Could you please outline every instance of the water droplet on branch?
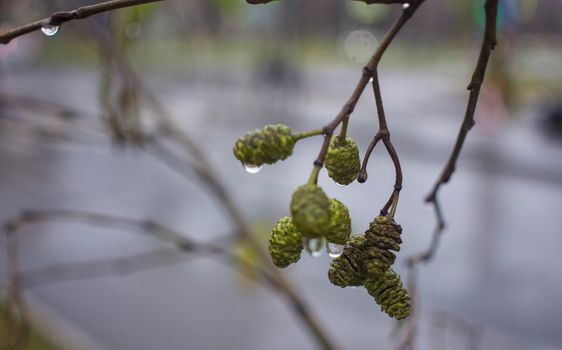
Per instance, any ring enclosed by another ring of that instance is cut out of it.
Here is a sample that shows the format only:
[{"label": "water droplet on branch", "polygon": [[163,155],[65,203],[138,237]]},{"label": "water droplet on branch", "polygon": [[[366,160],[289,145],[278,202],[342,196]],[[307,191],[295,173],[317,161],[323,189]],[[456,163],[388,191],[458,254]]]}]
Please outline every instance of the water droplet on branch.
[{"label": "water droplet on branch", "polygon": [[53,36],[58,33],[59,27],[59,26],[52,25],[47,23],[43,24],[42,25],[41,30],[44,35],[49,36]]},{"label": "water droplet on branch", "polygon": [[409,3],[405,3],[402,5],[402,9],[405,10],[409,8],[410,6],[410,4]]},{"label": "water droplet on branch", "polygon": [[246,172],[250,174],[256,174],[260,172],[263,167],[264,166],[259,166],[247,164],[243,164],[243,166]]},{"label": "water droplet on branch", "polygon": [[327,242],[326,246],[328,253],[328,254],[331,258],[335,258],[339,257],[342,253],[345,245],[328,242]]}]

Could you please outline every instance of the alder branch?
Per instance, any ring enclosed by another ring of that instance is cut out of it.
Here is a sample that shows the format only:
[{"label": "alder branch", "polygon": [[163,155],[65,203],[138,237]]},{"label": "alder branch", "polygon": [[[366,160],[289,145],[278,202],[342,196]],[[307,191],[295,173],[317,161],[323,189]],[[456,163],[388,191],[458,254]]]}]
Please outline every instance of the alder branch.
[{"label": "alder branch", "polygon": [[430,194],[427,196],[426,201],[430,203],[434,201],[441,186],[449,182],[456,169],[456,164],[467,136],[475,123],[474,117],[480,91],[484,78],[490,55],[496,44],[496,26],[497,6],[498,0],[487,0],[485,4],[486,14],[486,22],[485,33],[476,67],[471,80],[467,88],[470,92],[464,119],[462,124],[454,147],[452,153],[434,187]]},{"label": "alder branch", "polygon": [[57,12],[43,19],[0,33],[0,44],[7,44],[13,39],[39,30],[46,25],[59,26],[70,21],[84,19],[97,14],[124,8],[136,6],[144,4],[165,1],[163,0],[114,0],[81,7],[73,10]]},{"label": "alder branch", "polygon": [[316,169],[312,171],[317,173],[319,169],[323,167],[325,159],[333,133],[338,126],[344,119],[347,120],[354,110],[362,94],[374,73],[377,71],[378,65],[384,54],[389,46],[405,24],[411,18],[418,8],[425,0],[415,0],[410,2],[410,6],[404,8],[401,14],[393,24],[382,40],[372,57],[364,68],[360,79],[351,96],[331,123],[327,125],[323,128],[324,132],[324,141],[317,159],[313,162]]},{"label": "alder branch", "polygon": [[[439,246],[441,237],[446,227],[444,218],[438,197],[438,193],[442,186],[450,181],[452,176],[455,171],[457,162],[464,143],[469,132],[475,123],[474,117],[481,87],[483,83],[490,56],[497,42],[496,33],[496,27],[498,7],[498,0],[486,0],[484,7],[485,8],[486,22],[481,48],[475,69],[467,89],[470,91],[467,105],[463,121],[452,153],[429,195],[426,198],[426,202],[433,206],[436,217],[436,226],[433,233],[429,247],[425,250],[407,258],[407,265],[410,275],[410,284],[412,289],[416,291],[417,279],[416,268],[418,264],[430,262],[435,255]],[[398,344],[396,350],[404,350],[410,348],[413,343],[418,325],[417,316],[408,321],[408,325],[403,337]],[[419,302],[414,306],[414,310],[419,307]]]},{"label": "alder branch", "polygon": [[[411,1],[403,0],[350,0],[352,1],[356,1],[363,2],[367,4],[401,4],[408,3]],[[250,4],[267,4],[276,1],[280,1],[278,0],[245,0]]]},{"label": "alder branch", "polygon": [[[426,198],[426,202],[433,205],[437,219],[437,225],[434,236],[439,237],[446,225],[444,219],[439,203],[438,197],[438,193],[442,186],[448,183],[456,169],[456,165],[467,136],[469,132],[475,124],[474,116],[482,84],[484,80],[487,67],[491,53],[497,43],[496,34],[496,24],[497,18],[498,0],[487,0],[484,6],[486,17],[486,24],[480,52],[472,78],[467,88],[470,92],[464,118],[461,126],[452,152],[441,174],[437,180],[431,192]],[[438,243],[436,242],[431,244],[430,249],[424,254],[418,256],[417,260],[429,260],[433,255]],[[434,237],[433,241],[438,240]]]},{"label": "alder branch", "polygon": [[[47,17],[0,33],[0,44],[7,44],[12,40],[16,38],[39,30],[46,25],[59,26],[66,22],[84,19],[97,14],[140,5],[165,1],[163,0],[113,0],[91,5],[83,6],[73,10],[63,11],[57,12]],[[367,4],[402,4],[410,2],[403,0],[352,0],[364,2]],[[278,0],[246,0],[250,4],[265,4]]]},{"label": "alder branch", "polygon": [[353,0],[351,1],[356,1],[363,2],[367,4],[401,4],[410,3],[413,1],[403,0]]},{"label": "alder branch", "polygon": [[[12,242],[10,253],[14,258],[9,260],[9,270],[12,276],[10,286],[13,290],[13,295],[21,296],[20,274],[18,265],[16,240],[15,233],[24,226],[34,224],[54,222],[74,222],[83,223],[100,227],[108,227],[136,231],[170,243],[183,252],[197,252],[201,254],[220,255],[257,271],[263,283],[277,293],[288,298],[294,310],[303,320],[309,318],[314,321],[305,305],[296,294],[288,295],[282,281],[264,266],[255,266],[246,260],[224,248],[204,243],[197,243],[176,231],[151,220],[142,220],[119,216],[72,210],[57,210],[53,209],[40,211],[26,211],[6,222],[4,227],[8,242]],[[319,343],[325,349],[335,349],[326,338],[326,344]],[[233,263],[228,265],[232,267]],[[19,300],[23,300],[20,296]]]},{"label": "alder branch", "polygon": [[389,199],[385,205],[380,211],[381,215],[387,215],[392,205],[391,217],[394,217],[394,213],[398,202],[399,194],[402,188],[403,176],[401,166],[398,155],[390,139],[390,132],[387,123],[377,71],[373,71],[371,74],[372,85],[375,99],[379,124],[379,130],[375,135],[366,152],[362,164],[358,177],[358,182],[363,183],[367,180],[368,176],[367,169],[368,162],[372,153],[372,152],[381,139],[387,152],[392,159],[395,170],[395,181],[394,188]]}]

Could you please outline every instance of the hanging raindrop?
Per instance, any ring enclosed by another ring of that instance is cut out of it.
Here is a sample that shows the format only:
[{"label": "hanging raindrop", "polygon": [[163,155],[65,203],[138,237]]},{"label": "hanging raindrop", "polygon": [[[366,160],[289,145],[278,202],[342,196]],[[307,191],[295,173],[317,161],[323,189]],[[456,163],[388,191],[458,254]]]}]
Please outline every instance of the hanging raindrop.
[{"label": "hanging raindrop", "polygon": [[326,247],[328,254],[331,258],[335,258],[339,257],[342,253],[344,248],[344,245],[335,243],[327,242],[326,245]]},{"label": "hanging raindrop", "polygon": [[247,164],[243,164],[243,166],[246,172],[250,174],[256,174],[260,172],[263,167],[264,166],[259,166]]},{"label": "hanging raindrop", "polygon": [[402,5],[402,9],[405,10],[409,8],[410,6],[410,4],[409,3],[405,3]]},{"label": "hanging raindrop", "polygon": [[52,25],[48,23],[43,23],[41,29],[42,33],[47,36],[53,36],[58,33],[59,27],[59,26]]},{"label": "hanging raindrop", "polygon": [[322,255],[323,251],[323,238],[315,238],[311,239],[306,240],[306,248],[309,254],[314,258],[320,257]]}]

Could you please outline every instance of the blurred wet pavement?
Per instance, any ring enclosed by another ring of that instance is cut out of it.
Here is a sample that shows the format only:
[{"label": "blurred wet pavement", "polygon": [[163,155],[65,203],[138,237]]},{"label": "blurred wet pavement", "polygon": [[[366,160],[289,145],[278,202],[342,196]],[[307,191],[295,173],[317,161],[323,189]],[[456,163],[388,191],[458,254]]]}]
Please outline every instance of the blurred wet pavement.
[{"label": "blurred wet pavement", "polygon": [[[534,123],[536,109],[530,108],[520,118],[492,131],[475,128],[469,137],[456,174],[440,194],[448,226],[436,259],[419,270],[422,322],[419,349],[440,349],[437,340],[445,336],[436,312],[451,313],[482,330],[482,349],[562,349],[562,290],[560,246],[562,242],[562,145],[544,138]],[[179,264],[133,274],[62,283],[33,288],[28,292],[108,349],[312,349],[316,346],[281,298],[261,288],[250,288],[226,266],[206,258],[195,258]],[[286,89],[264,88],[248,77],[248,72],[210,72],[208,84],[192,84],[187,76],[159,76],[149,79],[150,85],[163,99],[183,126],[203,145],[244,211],[252,221],[272,223],[287,212],[292,189],[306,180],[320,145],[319,139],[299,142],[292,158],[253,175],[246,174],[231,154],[232,142],[241,134],[272,122],[286,123],[297,131],[321,127],[335,116],[359,77],[360,69],[323,67],[303,71],[302,85]],[[232,230],[227,217],[199,183],[188,183],[143,151],[114,149],[105,144],[43,146],[26,137],[0,127],[0,213],[2,220],[24,209],[71,208],[143,218],[153,218],[201,240],[213,239]],[[394,144],[401,156],[405,180],[397,217],[404,230],[404,244],[398,260],[398,272],[404,257],[428,246],[435,217],[422,202],[449,154],[464,112],[468,70],[445,66],[432,71],[415,69],[385,70],[380,78]],[[389,348],[392,324],[363,289],[344,290],[331,286],[327,278],[328,256],[317,259],[306,257],[286,270],[333,338],[345,349]],[[127,233],[66,224],[26,228],[22,254],[24,267],[31,268],[49,264],[123,256],[161,246],[155,240]],[[30,70],[11,73],[2,79],[1,90],[61,102],[84,112],[87,118],[96,114],[96,75],[78,70]],[[323,172],[319,181],[329,195],[341,200],[350,208],[355,232],[362,232],[385,201],[394,180],[392,164],[380,147],[370,162],[369,182],[342,188],[332,184]],[[367,90],[352,118],[350,133],[364,150],[376,130],[373,99]],[[447,329],[446,349],[463,349],[466,336]]]}]

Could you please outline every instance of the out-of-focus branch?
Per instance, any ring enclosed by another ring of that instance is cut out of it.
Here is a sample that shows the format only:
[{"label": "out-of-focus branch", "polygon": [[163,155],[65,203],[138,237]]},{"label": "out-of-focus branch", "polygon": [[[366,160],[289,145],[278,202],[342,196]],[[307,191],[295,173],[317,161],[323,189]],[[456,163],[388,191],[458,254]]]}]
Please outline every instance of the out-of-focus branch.
[{"label": "out-of-focus branch", "polygon": [[76,118],[76,113],[65,105],[54,102],[33,97],[11,94],[2,92],[0,95],[0,108],[21,109],[45,112],[54,116],[59,117],[65,121],[66,121]]},{"label": "out-of-focus branch", "polygon": [[223,249],[215,246],[196,242],[176,231],[163,225],[150,220],[143,220],[114,215],[103,214],[84,211],[57,209],[50,209],[48,210],[31,210],[22,212],[21,214],[7,221],[5,225],[5,229],[8,235],[15,233],[24,226],[41,223],[72,222],[81,223],[99,227],[108,227],[144,233],[152,237],[171,243],[181,250],[192,252],[213,253],[223,253]]},{"label": "out-of-focus branch", "polygon": [[411,299],[411,304],[414,305],[411,314],[408,319],[404,320],[405,326],[401,337],[396,344],[396,350],[414,349],[413,343],[418,333],[419,309],[417,285],[417,270],[416,266],[411,266],[408,270],[407,289]]},{"label": "out-of-focus branch", "polygon": [[67,281],[90,279],[114,275],[125,275],[182,262],[186,260],[186,255],[180,254],[174,249],[159,249],[151,251],[113,259],[105,259],[97,261],[79,262],[52,265],[31,270],[21,271],[20,276],[20,284],[23,289],[29,288]]},{"label": "out-of-focus branch", "polygon": [[[36,284],[51,283],[50,279],[65,278],[80,277],[89,278],[93,276],[81,276],[82,273],[95,275],[107,273],[121,273],[170,262],[171,256],[163,257],[165,253],[170,254],[169,250],[160,250],[136,255],[111,261],[100,262],[78,263],[72,266],[66,265],[53,266],[22,273],[19,268],[17,241],[17,234],[23,227],[32,225],[53,223],[70,222],[85,224],[97,227],[119,229],[147,235],[162,241],[170,243],[178,250],[185,253],[213,256],[219,256],[229,262],[229,266],[248,265],[248,261],[232,252],[231,250],[218,245],[204,242],[196,242],[180,232],[149,219],[138,219],[121,216],[74,210],[56,209],[25,211],[9,220],[4,225],[5,234],[8,239],[7,252],[8,258],[8,269],[10,277],[9,289],[17,291],[9,294],[21,295],[21,289]],[[275,280],[267,270],[260,266],[250,266],[257,269],[259,277],[267,286],[277,287]]]},{"label": "out-of-focus branch", "polygon": [[[111,50],[111,55],[119,66],[137,86],[143,98],[158,119],[159,134],[155,137],[171,140],[185,152],[185,157],[178,158],[169,152],[165,153],[166,157],[163,162],[182,175],[186,175],[182,169],[184,168],[194,172],[198,179],[213,195],[231,219],[236,228],[235,235],[239,238],[243,238],[258,255],[263,266],[267,268],[271,281],[279,290],[280,294],[286,298],[292,309],[314,337],[321,349],[335,349],[334,345],[318,321],[313,315],[296,290],[279,269],[275,267],[261,244],[252,233],[250,226],[240,208],[227,190],[214,167],[209,161],[200,146],[186,133],[177,125],[168,109],[151,90],[147,88],[140,76],[135,71],[118,47],[108,47],[102,41],[100,47],[104,50]],[[160,147],[159,152],[166,151]],[[186,167],[181,167],[183,162]]]},{"label": "out-of-focus branch", "polygon": [[3,317],[5,321],[5,337],[0,344],[0,349],[12,350],[23,349],[28,341],[30,329],[30,323],[26,304],[22,293],[20,275],[20,267],[17,240],[13,236],[12,225],[6,225],[4,233],[5,235],[5,241],[6,255],[8,268],[7,275],[9,282],[5,299],[5,308]]},{"label": "out-of-focus branch", "polygon": [[[449,312],[439,311],[432,316],[432,327],[437,332],[442,333],[437,337],[444,340],[446,333],[451,332],[456,333],[464,338],[465,338],[465,348],[471,350],[478,350],[480,347],[482,334],[482,330],[480,326],[472,324],[458,315]],[[439,344],[442,346],[432,348],[435,350],[444,349],[445,344]]]},{"label": "out-of-focus branch", "polygon": [[[151,220],[142,220],[119,216],[72,210],[54,210],[27,211],[7,221],[4,227],[8,242],[7,249],[9,260],[10,281],[9,286],[11,296],[16,297],[11,303],[21,309],[23,306],[21,278],[19,268],[19,262],[17,258],[17,232],[24,226],[33,224],[63,222],[76,222],[101,227],[109,227],[143,233],[158,239],[171,243],[182,252],[205,254],[224,257],[230,262],[227,266],[238,266],[235,263],[257,270],[258,281],[269,287],[274,291],[288,298],[297,314],[304,320],[314,320],[297,295],[288,293],[286,285],[265,266],[249,266],[250,262],[226,249],[211,244],[195,242],[178,232],[172,229]],[[319,343],[326,349],[332,349],[336,348],[326,339],[326,344]]]},{"label": "out-of-focus branch", "polygon": [[73,10],[57,12],[43,19],[0,33],[0,44],[7,44],[13,39],[39,30],[45,26],[59,26],[62,24],[70,21],[83,19],[101,13],[128,7],[136,6],[149,3],[164,1],[165,0],[113,0],[96,4],[81,7]]},{"label": "out-of-focus branch", "polygon": [[[418,264],[429,262],[433,258],[437,251],[442,234],[446,226],[444,218],[438,197],[438,193],[442,186],[449,182],[455,170],[458,159],[466,138],[469,132],[475,123],[474,117],[481,87],[484,80],[487,67],[491,53],[495,46],[497,41],[496,34],[496,25],[499,0],[486,0],[485,5],[486,25],[479,56],[477,62],[471,81],[467,88],[470,92],[465,114],[453,151],[442,172],[429,195],[426,198],[426,202],[433,206],[436,217],[436,226],[432,236],[430,246],[425,250],[407,258],[407,264],[411,278],[409,283],[415,291],[417,282],[416,268]],[[408,320],[408,324],[403,336],[396,349],[403,350],[410,348],[413,343],[417,327],[417,316]],[[418,307],[419,303],[414,308]]]},{"label": "out-of-focus branch", "polygon": [[[78,223],[97,227],[118,229],[146,235],[171,244],[178,250],[182,252],[201,255],[218,256],[239,264],[248,265],[247,261],[235,254],[229,249],[211,243],[194,241],[182,233],[149,219],[139,219],[85,211],[58,209],[51,209],[47,210],[25,211],[7,221],[4,226],[6,236],[8,237],[7,254],[10,258],[8,262],[8,269],[10,276],[10,289],[15,290],[19,296],[23,287],[47,283],[50,279],[79,277],[81,273],[94,275],[113,272],[121,273],[164,263],[172,262],[170,249],[163,249],[151,252],[139,254],[124,258],[99,262],[77,263],[72,265],[52,266],[22,273],[19,268],[17,241],[17,234],[25,226],[54,223]],[[266,283],[271,284],[270,273],[262,268],[259,268],[260,275]],[[92,276],[82,276],[87,279]]]}]

